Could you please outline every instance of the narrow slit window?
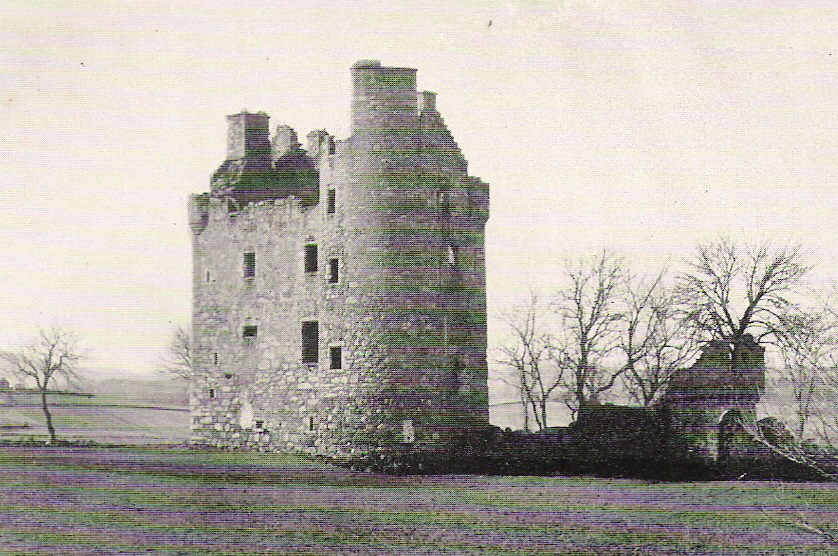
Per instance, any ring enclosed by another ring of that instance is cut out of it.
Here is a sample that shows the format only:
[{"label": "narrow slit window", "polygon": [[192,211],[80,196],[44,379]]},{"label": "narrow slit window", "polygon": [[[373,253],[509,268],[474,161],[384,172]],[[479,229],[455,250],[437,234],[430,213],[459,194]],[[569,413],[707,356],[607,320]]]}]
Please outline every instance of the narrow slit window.
[{"label": "narrow slit window", "polygon": [[255,277],[256,271],[256,256],[255,252],[246,252],[243,256],[243,274],[244,278],[251,278]]},{"label": "narrow slit window", "polygon": [[328,283],[338,283],[339,279],[339,259],[335,258],[331,258],[329,261],[329,276]]},{"label": "narrow slit window", "polygon": [[218,365],[219,359],[218,353],[214,351],[213,356],[213,363],[214,365]]},{"label": "narrow slit window", "polygon": [[309,419],[309,431],[314,431],[315,429],[315,420],[313,416],[310,416]]},{"label": "narrow slit window", "polygon": [[339,346],[330,347],[330,369],[342,369],[342,348]]},{"label": "narrow slit window", "polygon": [[312,364],[318,362],[318,353],[319,335],[318,322],[314,321],[302,322],[302,362]]},{"label": "narrow slit window", "polygon": [[209,389],[208,394],[210,399],[214,399],[216,397],[216,393],[215,389]]},{"label": "narrow slit window", "polygon": [[336,193],[335,189],[327,189],[327,214],[334,214],[336,211]]},{"label": "narrow slit window", "polygon": [[318,267],[318,249],[316,244],[308,244],[305,246],[304,267],[306,273],[312,273],[317,271]]}]

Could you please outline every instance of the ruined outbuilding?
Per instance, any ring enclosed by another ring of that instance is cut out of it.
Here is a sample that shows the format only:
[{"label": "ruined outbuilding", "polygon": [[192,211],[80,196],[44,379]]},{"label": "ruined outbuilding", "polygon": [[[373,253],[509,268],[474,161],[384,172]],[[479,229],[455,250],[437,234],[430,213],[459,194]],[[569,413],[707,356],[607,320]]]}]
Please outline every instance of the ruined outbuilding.
[{"label": "ruined outbuilding", "polygon": [[653,407],[628,407],[609,404],[601,405],[587,405],[580,409],[575,428],[576,439],[594,449],[607,449],[638,453],[650,450],[685,450],[692,454],[715,460],[724,460],[730,457],[750,457],[763,455],[766,450],[753,439],[753,430],[748,431],[748,426],[757,426],[757,407],[765,385],[765,373],[764,348],[756,343],[750,335],[745,335],[735,351],[727,341],[719,340],[708,343],[695,363],[690,367],[675,371],[662,398]]},{"label": "ruined outbuilding", "polygon": [[300,451],[329,455],[351,454],[395,443],[435,444],[469,428],[488,426],[484,228],[489,215],[489,186],[467,174],[467,163],[437,109],[435,93],[416,91],[416,69],[383,66],[377,61],[361,61],[352,66],[351,135],[340,141],[322,129],[308,133],[304,150],[294,129],[280,124],[271,138],[268,114],[244,112],[228,116],[227,157],[211,178],[210,191],[190,198],[190,219],[193,241],[193,377],[191,395],[193,442],[221,447]]},{"label": "ruined outbuilding", "polygon": [[666,413],[672,433],[680,437],[701,454],[717,459],[723,459],[729,456],[746,455],[754,449],[750,434],[741,423],[756,423],[757,406],[765,386],[765,348],[757,344],[751,335],[745,335],[734,354],[729,342],[718,340],[710,343],[705,347],[698,360],[689,368],[676,371],[671,378],[667,389],[659,405],[660,409]]}]

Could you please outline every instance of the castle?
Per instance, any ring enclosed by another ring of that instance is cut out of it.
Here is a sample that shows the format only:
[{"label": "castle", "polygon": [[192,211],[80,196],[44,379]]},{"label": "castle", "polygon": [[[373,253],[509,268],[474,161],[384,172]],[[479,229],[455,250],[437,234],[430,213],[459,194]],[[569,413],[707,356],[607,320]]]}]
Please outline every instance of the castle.
[{"label": "castle", "polygon": [[209,192],[190,197],[189,215],[193,241],[193,379],[191,387],[192,442],[214,446],[333,455],[350,454],[396,443],[437,444],[468,428],[488,426],[484,231],[489,212],[489,186],[467,173],[467,163],[436,107],[435,93],[416,91],[416,69],[382,66],[377,60],[359,61],[352,68],[351,134],[340,141],[322,129],[310,132],[303,150],[294,129],[280,124],[271,138],[267,114],[243,112],[228,117],[227,158],[213,175]]}]

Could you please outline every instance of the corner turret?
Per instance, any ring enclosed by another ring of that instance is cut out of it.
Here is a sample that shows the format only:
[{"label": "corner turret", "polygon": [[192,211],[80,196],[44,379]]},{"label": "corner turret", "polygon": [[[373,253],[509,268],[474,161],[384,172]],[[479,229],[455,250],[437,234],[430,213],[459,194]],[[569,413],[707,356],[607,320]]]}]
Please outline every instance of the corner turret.
[{"label": "corner turret", "polygon": [[[353,65],[351,70],[353,87],[351,132],[354,142],[376,149],[387,148],[403,148],[412,142],[411,131],[415,132],[418,127],[418,112],[416,90],[416,68],[383,67],[378,60],[362,60]],[[397,137],[402,145],[389,145]]]}]

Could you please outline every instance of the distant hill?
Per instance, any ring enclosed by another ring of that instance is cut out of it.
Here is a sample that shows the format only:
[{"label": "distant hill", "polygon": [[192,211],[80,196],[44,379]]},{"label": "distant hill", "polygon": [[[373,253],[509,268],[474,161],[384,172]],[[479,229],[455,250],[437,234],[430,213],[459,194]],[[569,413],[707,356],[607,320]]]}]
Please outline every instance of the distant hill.
[{"label": "distant hill", "polygon": [[182,380],[165,378],[146,380],[131,378],[110,378],[101,381],[91,382],[86,385],[85,390],[93,393],[99,403],[111,403],[123,405],[154,406],[188,408],[189,404],[188,391],[188,384]]}]

